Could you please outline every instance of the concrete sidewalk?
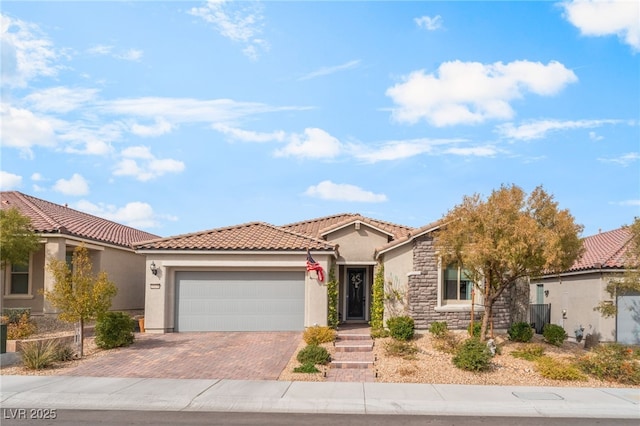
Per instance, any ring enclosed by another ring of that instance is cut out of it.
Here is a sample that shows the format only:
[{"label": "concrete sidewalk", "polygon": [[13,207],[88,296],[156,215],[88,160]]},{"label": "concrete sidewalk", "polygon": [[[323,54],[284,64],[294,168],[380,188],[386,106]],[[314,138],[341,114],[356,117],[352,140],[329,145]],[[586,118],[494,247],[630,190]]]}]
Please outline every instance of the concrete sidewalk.
[{"label": "concrete sidewalk", "polygon": [[579,388],[483,386],[370,383],[308,382],[172,379],[108,378],[56,376],[1,376],[0,381],[0,400],[3,408],[38,408],[116,410],[139,410],[316,413],[453,415],[472,416],[569,417],[640,419],[640,390],[629,388]]}]

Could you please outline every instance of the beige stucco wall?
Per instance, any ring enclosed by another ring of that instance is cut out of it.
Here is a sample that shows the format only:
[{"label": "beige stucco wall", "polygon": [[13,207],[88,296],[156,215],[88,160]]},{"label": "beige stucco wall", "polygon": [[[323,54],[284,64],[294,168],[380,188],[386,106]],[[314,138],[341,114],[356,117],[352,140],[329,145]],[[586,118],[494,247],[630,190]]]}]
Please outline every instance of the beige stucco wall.
[{"label": "beige stucco wall", "polygon": [[[242,253],[179,253],[145,252],[146,257],[145,308],[145,330],[150,333],[159,333],[172,332],[175,328],[176,285],[175,280],[176,271],[248,271],[253,270],[288,271],[306,271],[306,253],[266,253],[262,254]],[[325,272],[325,280],[320,283],[315,272],[306,273],[305,294],[304,326],[327,325],[327,290],[328,268],[332,254],[321,254],[313,253],[314,260],[320,264]],[[150,266],[152,262],[159,268],[157,276],[152,274]]]},{"label": "beige stucco wall", "polygon": [[382,260],[384,268],[385,290],[385,296],[392,296],[392,298],[386,297],[384,317],[384,322],[386,325],[386,320],[395,316],[406,315],[408,288],[408,274],[411,273],[413,266],[413,243],[409,243],[400,246],[397,248],[382,255]]},{"label": "beige stucco wall", "polygon": [[118,288],[118,292],[112,301],[112,310],[140,310],[144,308],[145,286],[145,270],[146,260],[145,256],[129,251],[120,250],[108,247],[104,251],[100,253],[100,270],[106,271],[110,280],[116,284]]},{"label": "beige stucco wall", "polygon": [[325,236],[327,240],[333,244],[339,244],[339,254],[338,263],[359,264],[357,263],[370,264],[374,263],[374,259],[375,249],[387,244],[388,240],[388,235],[361,223],[358,230],[354,223],[330,233]]},{"label": "beige stucco wall", "polygon": [[575,338],[575,329],[581,325],[584,329],[584,337],[588,334],[598,335],[598,341],[615,341],[615,318],[604,318],[599,312],[592,310],[602,300],[611,300],[605,289],[607,282],[607,276],[599,272],[531,281],[530,303],[536,303],[536,285],[542,283],[545,291],[549,291],[548,296],[544,296],[544,304],[551,304],[551,313],[550,322],[563,327],[571,339]]}]

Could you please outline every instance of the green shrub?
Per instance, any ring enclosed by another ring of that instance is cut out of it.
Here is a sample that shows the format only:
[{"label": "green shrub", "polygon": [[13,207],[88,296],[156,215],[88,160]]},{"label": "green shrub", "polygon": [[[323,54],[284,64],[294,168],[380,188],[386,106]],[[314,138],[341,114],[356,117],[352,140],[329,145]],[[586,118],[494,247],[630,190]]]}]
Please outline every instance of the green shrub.
[{"label": "green shrub", "polygon": [[511,354],[514,357],[524,359],[529,361],[533,361],[543,356],[544,354],[544,347],[536,344],[527,345],[518,350],[512,351]]},{"label": "green shrub", "polygon": [[30,319],[31,313],[31,308],[3,308],[2,312],[2,316],[8,317],[8,323],[18,324],[22,317],[26,315],[28,319]]},{"label": "green shrub", "polygon": [[389,330],[391,337],[400,340],[406,341],[412,339],[414,335],[414,322],[413,318],[406,316],[400,316],[398,317],[394,317],[387,320],[387,326]]},{"label": "green shrub", "polygon": [[56,360],[64,362],[73,360],[75,356],[75,352],[71,346],[69,345],[65,345],[59,344],[57,348],[56,355]]},{"label": "green shrub", "polygon": [[297,359],[302,365],[310,363],[314,365],[319,364],[324,365],[330,361],[330,356],[327,350],[323,347],[316,345],[309,345],[299,351],[297,355]]},{"label": "green shrub", "polygon": [[445,336],[448,332],[448,327],[447,323],[443,321],[444,322],[434,322],[430,324],[429,328],[429,332],[435,336],[433,337],[440,338],[441,338]]},{"label": "green shrub", "polygon": [[26,338],[32,335],[36,332],[36,327],[35,323],[31,320],[30,315],[26,312],[24,312],[15,323],[10,320],[7,326],[7,339],[11,340],[22,339]]},{"label": "green shrub", "polygon": [[482,323],[481,321],[474,321],[473,324],[473,329],[472,331],[471,323],[468,325],[467,330],[469,335],[475,338],[479,338],[480,336],[481,331]]},{"label": "green shrub", "polygon": [[415,355],[418,351],[418,346],[414,343],[404,341],[394,340],[390,340],[385,343],[384,347],[386,354],[390,356],[401,357],[407,360],[411,359],[415,359]]},{"label": "green shrub", "polygon": [[330,327],[316,326],[312,326],[314,327],[309,327],[304,331],[303,336],[304,341],[309,345],[318,345],[322,343],[325,343],[334,341],[336,336],[336,331]]},{"label": "green shrub", "polygon": [[97,346],[103,349],[110,349],[130,345],[134,340],[135,321],[127,314],[122,312],[106,312],[99,317],[95,326],[95,342]]},{"label": "green shrub", "polygon": [[546,324],[543,328],[543,336],[546,342],[552,345],[560,347],[564,342],[568,336],[564,329],[561,326],[553,324]]},{"label": "green shrub", "polygon": [[582,371],[603,380],[607,380],[625,384],[640,385],[640,365],[636,359],[636,354],[632,348],[615,343],[609,344],[601,344],[593,348],[590,352],[579,359],[577,364]]},{"label": "green shrub", "polygon": [[388,337],[389,337],[390,334],[388,330],[382,328],[376,329],[372,328],[370,334],[373,339]]},{"label": "green shrub", "polygon": [[313,363],[305,363],[297,367],[295,367],[293,371],[296,373],[309,373],[307,374],[314,373],[318,373],[319,371]]},{"label": "green shrub", "polygon": [[22,345],[21,349],[22,361],[24,366],[29,369],[33,369],[37,370],[46,368],[58,360],[58,346],[55,340],[40,340],[38,341],[27,342]]},{"label": "green shrub", "polygon": [[447,331],[443,336],[435,338],[433,344],[434,348],[437,350],[445,353],[454,354],[458,351],[462,343],[459,336],[451,331]]},{"label": "green shrub", "polygon": [[511,324],[508,330],[508,335],[510,340],[518,342],[529,342],[533,337],[534,331],[530,324],[526,322],[518,322]]},{"label": "green shrub", "polygon": [[480,371],[487,370],[490,364],[491,354],[485,343],[476,338],[471,338],[466,340],[458,350],[456,354],[453,358],[453,362],[456,367],[469,371]]},{"label": "green shrub", "polygon": [[554,380],[573,381],[585,381],[587,378],[580,370],[577,366],[558,360],[554,360],[553,358],[546,356],[542,356],[535,361],[536,365],[536,369],[543,377]]}]

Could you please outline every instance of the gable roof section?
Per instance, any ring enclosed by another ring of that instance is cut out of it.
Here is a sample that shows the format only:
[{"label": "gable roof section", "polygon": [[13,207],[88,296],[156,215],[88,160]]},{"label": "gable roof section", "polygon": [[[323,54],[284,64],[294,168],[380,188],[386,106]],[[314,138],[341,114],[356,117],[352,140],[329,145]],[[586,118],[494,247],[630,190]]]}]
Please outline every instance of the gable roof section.
[{"label": "gable roof section", "polygon": [[164,238],[143,242],[136,245],[136,250],[237,250],[258,251],[275,250],[273,251],[310,250],[332,251],[336,248],[325,241],[284,229],[262,222],[250,223]]},{"label": "gable roof section", "polygon": [[15,191],[2,191],[0,195],[0,208],[4,210],[16,207],[24,216],[29,217],[35,232],[39,234],[61,234],[80,237],[90,240],[126,247],[131,247],[134,243],[159,237],[152,234],[63,206]]},{"label": "gable roof section", "polygon": [[377,259],[381,254],[385,253],[410,242],[414,240],[414,239],[432,232],[438,229],[443,225],[443,221],[439,220],[428,224],[421,227],[413,229],[412,231],[400,238],[396,240],[392,241],[385,245],[377,249],[376,249],[374,257]]},{"label": "gable roof section", "polygon": [[598,234],[584,238],[583,242],[585,250],[583,254],[573,265],[567,272],[581,271],[592,269],[617,268],[624,268],[624,259],[626,250],[631,239],[631,232],[626,228],[621,228],[606,232],[602,232]]},{"label": "gable roof section", "polygon": [[359,214],[347,213],[334,215],[284,225],[280,228],[288,229],[303,234],[315,237],[320,238],[329,233],[355,222],[363,223],[381,231],[396,239],[409,233],[414,228],[382,221],[366,217]]}]

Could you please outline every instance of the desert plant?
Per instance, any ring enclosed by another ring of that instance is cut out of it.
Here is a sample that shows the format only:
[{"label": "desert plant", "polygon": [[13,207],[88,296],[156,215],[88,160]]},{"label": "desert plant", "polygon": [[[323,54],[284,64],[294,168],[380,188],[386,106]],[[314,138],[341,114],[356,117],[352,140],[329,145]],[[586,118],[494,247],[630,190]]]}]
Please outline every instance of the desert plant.
[{"label": "desert plant", "polygon": [[411,359],[415,359],[415,355],[418,351],[418,348],[415,343],[397,340],[392,340],[385,342],[384,347],[386,354],[390,356],[401,357],[407,360]]},{"label": "desert plant", "polygon": [[554,324],[546,324],[543,328],[543,336],[546,342],[552,345],[560,347],[564,342],[568,336],[565,330],[561,326]]},{"label": "desert plant", "polygon": [[514,357],[524,359],[529,361],[533,361],[543,356],[544,354],[544,347],[536,344],[527,345],[518,350],[511,351],[511,355]]},{"label": "desert plant", "polygon": [[534,331],[530,324],[526,322],[518,322],[511,324],[508,330],[508,335],[510,340],[518,342],[529,342],[533,337]]},{"label": "desert plant", "polygon": [[73,360],[75,356],[75,352],[74,351],[70,345],[67,345],[59,344],[57,348],[56,355],[56,360],[64,362]]},{"label": "desert plant", "polygon": [[445,334],[440,337],[435,338],[433,344],[434,348],[439,351],[450,354],[455,354],[459,349],[462,343],[459,335],[448,330]]},{"label": "desert plant", "polygon": [[442,322],[434,322],[430,324],[429,328],[429,332],[435,336],[433,337],[440,338],[441,338],[445,336],[448,332],[448,327],[447,323],[444,321]]},{"label": "desert plant", "polygon": [[488,369],[490,365],[491,354],[485,343],[481,342],[478,338],[470,338],[465,341],[458,350],[456,354],[453,358],[453,362],[455,366],[461,369],[469,371],[483,371]]},{"label": "desert plant", "polygon": [[322,343],[325,343],[334,341],[336,336],[336,332],[333,328],[320,326],[314,326],[306,328],[303,334],[303,338],[305,342],[309,345],[318,345]]},{"label": "desert plant", "polygon": [[58,360],[58,346],[55,340],[40,340],[38,341],[27,342],[22,345],[21,349],[22,361],[24,366],[29,369],[33,369],[37,370],[46,368]]},{"label": "desert plant", "polygon": [[315,364],[313,365],[319,364],[324,365],[330,361],[330,355],[324,347],[316,345],[309,345],[299,351],[296,358],[303,365],[308,363]]},{"label": "desert plant", "polygon": [[630,347],[615,343],[601,344],[593,348],[590,352],[579,359],[577,364],[581,370],[588,374],[600,379],[618,382],[623,384],[640,385],[640,365],[637,360],[637,353]]},{"label": "desert plant", "polygon": [[543,377],[554,380],[573,381],[585,381],[587,378],[576,365],[570,364],[560,360],[556,360],[547,356],[542,356],[535,361],[536,365],[536,369]]},{"label": "desert plant", "polygon": [[99,316],[95,326],[95,342],[98,347],[105,349],[110,349],[130,345],[134,340],[135,321],[127,314],[122,312],[107,312]]},{"label": "desert plant", "polygon": [[475,338],[479,338],[481,333],[482,326],[482,322],[480,321],[476,321],[478,322],[473,322],[473,328],[471,323],[470,322],[467,328],[467,331],[470,336]]},{"label": "desert plant", "polygon": [[309,362],[310,363],[305,363],[297,367],[295,367],[293,371],[297,373],[309,373],[307,374],[314,373],[318,373],[319,371],[314,364]]},{"label": "desert plant", "polygon": [[389,330],[391,337],[400,340],[406,341],[412,339],[414,335],[414,322],[413,318],[406,316],[397,316],[399,317],[394,317],[387,320],[387,326]]},{"label": "desert plant", "polygon": [[2,312],[2,316],[7,317],[7,323],[12,323],[17,324],[25,314],[30,320],[31,314],[31,308],[3,308]]},{"label": "desert plant", "polygon": [[30,318],[29,313],[23,313],[17,322],[9,322],[7,326],[7,339],[11,340],[22,339],[26,338],[30,336],[36,332],[36,326]]},{"label": "desert plant", "polygon": [[389,331],[383,328],[380,328],[376,329],[372,328],[370,334],[373,339],[388,337],[390,335]]}]

